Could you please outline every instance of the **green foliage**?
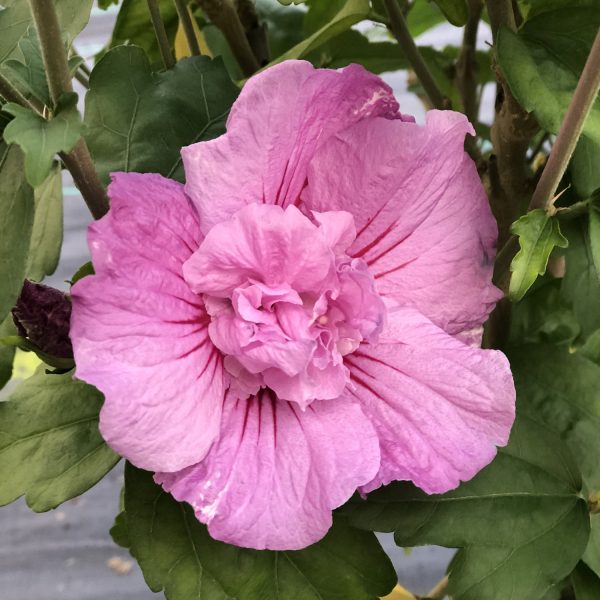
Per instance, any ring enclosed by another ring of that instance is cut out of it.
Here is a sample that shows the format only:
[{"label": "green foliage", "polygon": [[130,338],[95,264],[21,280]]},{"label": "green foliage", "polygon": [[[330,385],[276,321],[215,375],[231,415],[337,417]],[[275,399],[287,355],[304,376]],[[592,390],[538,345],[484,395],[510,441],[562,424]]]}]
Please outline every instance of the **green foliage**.
[{"label": "green foliage", "polygon": [[0,221],[0,276],[2,283],[0,287],[0,322],[4,320],[17,299],[27,272],[29,246],[34,218],[35,205],[33,191],[25,179],[24,174],[24,161],[23,154],[19,148],[14,146],[8,147],[2,143],[0,159],[0,213],[2,217]]},{"label": "green foliage", "polygon": [[103,180],[107,182],[109,173],[115,171],[156,172],[182,181],[183,173],[180,152],[182,146],[216,137],[224,132],[226,119],[231,105],[237,96],[238,90],[232,83],[220,59],[212,60],[206,57],[193,57],[179,61],[173,69],[159,73],[153,72],[147,57],[141,47],[121,46],[108,52],[92,71],[85,112],[86,138],[97,168]]},{"label": "green foliage", "polygon": [[580,562],[574,571],[571,576],[571,580],[576,600],[597,600],[600,596],[600,579],[597,574],[592,571],[584,562]]},{"label": "green foliage", "polygon": [[408,483],[400,482],[370,493],[366,501],[357,500],[345,509],[352,523],[363,528],[381,531],[395,531],[396,542],[402,546],[432,544],[460,548],[449,568],[450,585],[449,593],[454,600],[505,600],[508,592],[514,599],[535,600],[542,598],[548,589],[569,575],[584,551],[589,535],[589,521],[586,502],[580,497],[581,479],[572,456],[559,437],[528,418],[521,417],[515,424],[509,445],[500,450],[496,459],[473,479],[447,494],[429,496]]},{"label": "green foliage", "polygon": [[589,237],[591,254],[597,277],[600,278],[600,207],[594,203],[590,205],[589,216]]},{"label": "green foliage", "polygon": [[512,225],[511,232],[519,237],[520,250],[514,258],[510,267],[512,274],[509,291],[509,297],[514,301],[520,300],[535,281],[538,275],[544,275],[550,254],[555,247],[565,248],[569,245],[567,239],[562,235],[559,223],[557,219],[549,216],[543,209],[536,209],[523,216]]},{"label": "green foliage", "polygon": [[[146,0],[123,0],[116,21],[108,48],[113,48],[125,44],[132,44],[143,48],[152,64],[162,64],[159,50],[150,17]],[[178,23],[178,17],[174,2],[170,0],[157,0],[170,44],[173,45]]]},{"label": "green foliage", "polygon": [[561,291],[565,299],[570,302],[581,328],[583,336],[586,338],[596,330],[600,328],[600,305],[598,301],[600,297],[600,279],[594,264],[590,235],[590,230],[584,218],[571,223],[566,223],[563,228],[565,234],[569,241],[569,247],[565,253],[566,267],[566,272],[562,282]]},{"label": "green foliage", "polygon": [[378,73],[408,68],[406,60],[396,44],[391,42],[370,42],[368,38],[357,31],[350,29],[337,36],[305,57],[317,67],[341,68],[353,63],[359,63],[371,72]]},{"label": "green foliage", "polygon": [[600,400],[597,393],[600,388],[600,366],[583,356],[579,352],[571,353],[568,348],[546,344],[520,346],[510,349],[509,356],[518,394],[520,410],[542,420],[547,426],[563,436],[577,460],[588,489],[600,489],[600,438],[597,434],[600,428]]},{"label": "green foliage", "polygon": [[463,26],[466,24],[469,14],[469,12],[466,0],[434,0],[446,17],[450,23],[456,26]]},{"label": "green foliage", "polygon": [[88,260],[88,262],[82,265],[76,272],[73,276],[71,280],[71,285],[74,285],[76,282],[85,277],[94,274],[94,270],[92,262]]},{"label": "green foliage", "polygon": [[[576,6],[565,0],[549,3],[536,0],[532,3],[532,14],[538,15],[527,20],[517,34],[503,28],[499,33],[497,48],[498,61],[513,93],[522,106],[528,111],[532,111],[542,128],[551,133],[557,133],[578,81],[596,33],[600,25],[600,13],[597,3],[581,2],[589,6]],[[576,191],[584,198],[600,185],[598,170],[594,166],[600,162],[600,99],[597,99],[585,123],[582,137],[578,145],[571,170]],[[549,4],[565,7],[545,12],[540,12],[550,8]]]},{"label": "green foliage", "polygon": [[600,577],[600,515],[595,514],[591,518],[591,532],[590,537],[586,551],[583,556],[583,561]]},{"label": "green foliage", "polygon": [[330,4],[315,3],[316,8],[311,5],[309,12],[305,20],[305,28],[312,32],[305,39],[283,54],[273,60],[270,64],[275,64],[285,60],[303,58],[323,44],[348,29],[353,25],[367,18],[370,9],[369,0],[336,0]]},{"label": "green foliage", "polygon": [[[1,3],[4,8],[0,10],[0,63],[10,58],[18,59],[22,57],[19,46],[22,38],[31,36],[29,32],[32,25],[32,18],[28,0],[6,0]],[[56,11],[63,36],[69,47],[88,22],[94,0],[55,0]]]},{"label": "green foliage", "polygon": [[3,483],[0,489],[0,505],[5,505],[24,495],[29,506],[37,512],[47,511],[82,493],[94,485],[115,465],[119,458],[104,442],[98,430],[98,418],[103,396],[93,387],[74,379],[72,372],[60,375],[47,373],[42,365],[35,375],[23,382],[12,394],[8,400],[0,403],[0,475]]},{"label": "green foliage", "polygon": [[77,95],[73,93],[63,97],[59,103],[51,119],[48,120],[28,109],[13,103],[6,104],[2,109],[15,117],[6,127],[4,131],[4,139],[9,143],[15,143],[19,145],[25,154],[25,170],[27,178],[31,185],[35,187],[41,185],[50,174],[55,154],[59,152],[70,152],[74,147],[81,137],[82,127],[81,117],[77,109]]},{"label": "green foliage", "polygon": [[35,212],[31,236],[30,247],[28,258],[27,273],[28,278],[35,281],[41,281],[45,276],[54,273],[58,264],[63,240],[62,195],[62,176],[59,164],[55,163],[52,167],[50,173],[46,179],[34,192],[35,206]]},{"label": "green foliage", "polygon": [[152,475],[127,464],[125,479],[125,504],[127,533],[122,532],[123,520],[118,521],[116,533],[119,542],[130,543],[129,549],[140,564],[148,585],[155,593],[164,589],[167,600],[187,600],[192,597],[201,600],[366,600],[386,595],[395,584],[396,576],[393,568],[373,534],[353,529],[340,518],[322,541],[301,551],[278,552],[243,549],[213,540],[208,534],[205,527],[196,519],[190,506],[178,503],[153,482]]},{"label": "green foliage", "polygon": [[[5,345],[0,342],[0,389],[2,389],[11,378],[12,374],[12,368],[15,352],[15,346]],[[10,336],[16,335],[16,330],[10,313],[0,324],[0,339]]]}]

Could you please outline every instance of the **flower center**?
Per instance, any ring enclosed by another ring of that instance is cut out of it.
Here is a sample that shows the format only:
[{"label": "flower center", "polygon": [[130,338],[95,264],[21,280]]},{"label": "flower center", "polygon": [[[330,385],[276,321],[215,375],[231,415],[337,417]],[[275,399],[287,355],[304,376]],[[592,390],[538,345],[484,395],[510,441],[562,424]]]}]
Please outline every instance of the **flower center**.
[{"label": "flower center", "polygon": [[238,212],[230,222],[217,225],[210,231],[197,252],[184,267],[185,278],[195,291],[202,294],[211,319],[209,337],[224,355],[224,366],[231,376],[231,385],[248,394],[254,394],[262,387],[271,388],[280,399],[298,402],[303,408],[316,399],[334,399],[341,394],[348,380],[348,372],[342,357],[355,351],[363,341],[375,342],[384,322],[385,307],[375,288],[373,279],[364,260],[349,257],[345,252],[355,238],[354,222],[348,212],[314,213],[312,221],[293,206],[286,209],[277,206],[251,205]]}]

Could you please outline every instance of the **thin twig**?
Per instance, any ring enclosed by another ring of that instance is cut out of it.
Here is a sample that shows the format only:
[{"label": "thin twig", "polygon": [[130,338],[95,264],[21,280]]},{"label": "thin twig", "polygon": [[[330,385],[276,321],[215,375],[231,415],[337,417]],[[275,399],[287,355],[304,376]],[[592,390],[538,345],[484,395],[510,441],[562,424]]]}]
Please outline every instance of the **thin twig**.
[{"label": "thin twig", "polygon": [[447,590],[449,581],[447,575],[441,579],[427,595],[427,598],[434,600],[442,600],[447,594]]},{"label": "thin twig", "polygon": [[4,75],[0,74],[0,94],[6,101],[15,103],[32,110],[40,115],[44,115],[45,105],[36,98],[35,97],[27,98],[16,89],[12,84]]},{"label": "thin twig", "polygon": [[464,112],[472,123],[477,122],[478,112],[477,96],[478,78],[478,64],[476,58],[476,50],[477,34],[480,20],[483,8],[483,0],[469,0],[469,17],[464,29],[462,45],[457,62],[456,70],[457,86],[460,94]]},{"label": "thin twig", "polygon": [[505,26],[514,32],[516,29],[516,25],[514,13],[513,11],[512,0],[487,0],[487,5],[490,23],[494,42],[496,42],[497,33],[500,27]]},{"label": "thin twig", "polygon": [[[40,42],[49,90],[53,103],[57,104],[62,95],[73,91],[71,76],[68,67],[67,56],[63,42],[54,3],[47,0],[30,0],[31,9]],[[73,150],[68,154],[61,155],[94,218],[101,218],[108,210],[108,200],[93,164],[86,142],[82,137]]]},{"label": "thin twig", "polygon": [[174,0],[180,22],[182,26],[190,51],[193,56],[197,56],[201,54],[199,45],[192,22],[192,18],[190,14],[185,0]]},{"label": "thin twig", "polygon": [[573,96],[568,108],[547,162],[530,202],[529,209],[542,208],[547,210],[552,206],[554,195],[568,165],[582,131],[586,119],[589,114],[600,89],[600,29],[596,37]]},{"label": "thin twig", "polygon": [[152,24],[161,56],[165,69],[171,69],[175,64],[175,59],[172,53],[169,42],[164,23],[161,16],[157,0],[147,0],[148,7]]},{"label": "thin twig", "polygon": [[401,48],[434,107],[440,109],[448,108],[448,101],[444,96],[437,85],[417,47],[409,31],[403,14],[395,0],[383,0],[389,20],[389,29]]},{"label": "thin twig", "polygon": [[220,29],[228,43],[244,75],[248,77],[255,73],[260,67],[249,43],[237,12],[233,4],[232,0],[198,0],[198,3],[214,25]]},{"label": "thin twig", "polygon": [[89,79],[79,68],[75,70],[74,76],[77,80],[84,88],[89,89]]}]

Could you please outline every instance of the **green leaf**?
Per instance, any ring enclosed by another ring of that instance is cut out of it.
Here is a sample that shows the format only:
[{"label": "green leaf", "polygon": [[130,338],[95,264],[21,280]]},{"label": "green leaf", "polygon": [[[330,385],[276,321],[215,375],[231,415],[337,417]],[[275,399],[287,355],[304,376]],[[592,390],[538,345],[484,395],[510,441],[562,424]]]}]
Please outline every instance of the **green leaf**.
[{"label": "green leaf", "polygon": [[600,328],[600,304],[597,300],[600,296],[600,279],[593,262],[589,227],[584,218],[576,221],[564,223],[564,231],[569,241],[569,247],[565,253],[566,269],[565,275],[562,281],[561,291],[565,299],[570,302],[581,328],[584,339]]},{"label": "green leaf", "polygon": [[468,19],[469,12],[466,0],[434,0],[451,24],[460,27],[465,25]]},{"label": "green leaf", "polygon": [[47,275],[51,275],[55,271],[59,261],[63,238],[62,185],[62,177],[60,165],[56,162],[52,167],[50,173],[46,179],[34,192],[35,204],[35,213],[31,237],[30,247],[27,270],[27,278],[36,281],[40,281]]},{"label": "green leaf", "polygon": [[[370,9],[369,0],[337,0],[333,5],[340,8],[331,18],[330,20],[312,33],[301,42],[271,62],[270,65],[276,64],[285,60],[303,58],[323,44],[351,27],[355,24],[367,18]],[[326,15],[330,14],[328,9]]]},{"label": "green leaf", "polygon": [[92,262],[88,261],[89,262],[83,264],[76,272],[73,276],[70,283],[73,285],[78,281],[83,278],[87,276],[92,275],[95,273]]},{"label": "green leaf", "polygon": [[[529,112],[533,112],[541,127],[551,133],[557,133],[573,94],[600,23],[600,13],[596,5],[587,7],[575,7],[570,2],[568,8],[544,12],[526,21],[517,34],[505,28],[499,31],[497,45],[497,58],[512,92],[521,105]],[[589,155],[600,156],[600,98],[595,102],[583,128],[583,137],[578,146],[585,145],[584,149],[578,149],[572,170],[575,174],[575,188],[579,193],[590,185],[589,178],[597,178],[597,173],[587,171],[586,163]]]},{"label": "green leaf", "polygon": [[562,235],[558,220],[549,216],[543,209],[536,209],[523,216],[512,225],[511,232],[519,237],[520,250],[511,262],[510,269],[512,273],[509,290],[509,296],[512,301],[520,300],[535,281],[538,275],[544,275],[550,254],[555,247],[567,248],[568,240]]},{"label": "green leaf", "polygon": [[598,393],[600,386],[600,367],[578,352],[573,353],[565,346],[561,347],[547,344],[517,346],[509,350],[509,356],[521,409],[529,414],[533,414],[565,439],[574,455],[588,487],[600,490],[600,465],[597,460],[600,455],[600,404]]},{"label": "green leaf", "polygon": [[15,143],[20,145],[26,156],[25,170],[28,181],[35,187],[41,185],[51,172],[54,156],[61,151],[70,152],[80,139],[82,130],[81,118],[77,108],[77,95],[73,93],[64,97],[52,118],[47,120],[28,109],[13,103],[6,104],[2,109],[15,117],[5,128],[4,137],[8,143]]},{"label": "green leaf", "polygon": [[597,7],[597,0],[517,0],[523,16],[529,19],[543,12],[550,12],[562,8],[585,7]]},{"label": "green leaf", "polygon": [[19,148],[15,146],[7,147],[2,143],[0,159],[0,234],[0,312],[0,322],[4,320],[15,303],[20,292],[26,275],[29,249],[35,209],[33,191],[24,178],[23,154]]},{"label": "green leaf", "polygon": [[124,510],[117,515],[114,523],[109,532],[114,542],[119,546],[128,550],[131,544],[128,533],[126,513]]},{"label": "green leaf", "polygon": [[[589,230],[590,248],[593,262],[598,278],[600,278],[600,208],[597,204],[593,203],[590,205],[589,216]],[[596,164],[600,165],[600,162]]]},{"label": "green leaf", "polygon": [[276,57],[285,52],[303,40],[303,23],[306,11],[292,6],[285,7],[280,5],[272,0],[259,0],[255,3],[260,22],[266,25],[271,56]]},{"label": "green leaf", "polygon": [[118,4],[120,0],[98,0],[98,4],[99,8],[103,10],[107,10],[111,5]]},{"label": "green leaf", "polygon": [[444,21],[444,16],[437,4],[428,0],[416,0],[411,6],[406,19],[409,30],[413,38],[416,37],[435,26]]},{"label": "green leaf", "polygon": [[180,153],[181,147],[200,141],[212,139],[224,133],[226,118],[238,91],[230,79],[220,59],[212,60],[206,57],[192,57],[180,61],[168,72],[154,73],[143,50],[137,47],[121,46],[108,52],[93,70],[90,79],[90,89],[86,97],[86,138],[97,168],[103,180],[108,181],[110,172],[121,171],[156,172],[182,181],[184,175]]},{"label": "green leaf", "polygon": [[583,557],[583,561],[600,577],[600,515],[592,515],[591,520],[591,532],[589,542]]},{"label": "green leaf", "polygon": [[564,298],[560,291],[561,280],[548,275],[537,279],[524,298],[512,307],[511,316],[511,332],[510,339],[513,344],[548,342],[570,344],[580,335],[580,326],[569,303]]},{"label": "green leaf", "polygon": [[[0,63],[10,58],[20,58],[19,42],[26,35],[32,23],[31,12],[28,0],[5,0],[1,3],[4,8],[0,9]],[[88,21],[94,0],[55,0],[55,5],[59,22],[63,36],[69,46],[75,38],[83,29]]]},{"label": "green leaf", "polygon": [[582,135],[578,142],[570,164],[570,173],[574,189],[578,196],[582,198],[589,198],[596,190],[600,189],[600,170],[598,166],[600,163],[600,145]]},{"label": "green leaf", "polygon": [[443,495],[428,495],[406,482],[399,482],[371,493],[366,501],[356,500],[345,509],[354,525],[378,531],[395,531],[396,543],[403,547],[428,544],[460,548],[449,568],[449,594],[455,600],[504,600],[508,597],[518,600],[538,600],[551,587],[570,573],[584,551],[589,534],[589,519],[586,502],[580,497],[581,481],[577,468],[570,453],[558,436],[525,417],[519,417],[513,429],[509,445],[499,450],[497,458],[472,480]]},{"label": "green leaf", "polygon": [[306,59],[318,67],[339,69],[353,63],[361,64],[368,70],[374,73],[379,73],[407,68],[407,61],[396,43],[388,42],[372,42],[358,31],[348,30],[337,36],[307,55]]},{"label": "green leaf", "polygon": [[575,594],[575,600],[598,600],[600,597],[600,579],[597,574],[588,567],[584,562],[580,562],[575,569],[570,578]]},{"label": "green leaf", "polygon": [[94,485],[118,462],[119,458],[104,442],[98,430],[98,417],[102,402],[102,396],[95,388],[73,378],[72,372],[61,375],[46,374],[42,365],[33,376],[26,380],[13,392],[8,401],[0,402],[0,477],[3,483],[0,489],[0,505],[5,505],[24,495],[28,505],[36,512],[47,511],[84,492]]},{"label": "green leaf", "polygon": [[[5,345],[0,342],[0,388],[1,390],[12,377],[13,364],[15,352],[15,347],[11,346]],[[13,322],[12,315],[9,314],[0,325],[0,340],[5,337],[16,335],[16,328]]]},{"label": "green leaf", "polygon": [[153,482],[152,475],[127,464],[125,474],[125,501],[127,532],[131,552],[139,562],[148,586],[155,592],[164,590],[167,600],[284,600],[373,600],[388,593],[397,581],[394,569],[373,534],[351,528],[341,519],[336,521],[332,529],[322,541],[301,551],[278,552],[249,550],[215,541],[208,534],[205,526],[196,519],[190,506],[178,503]]},{"label": "green leaf", "polygon": [[[152,64],[162,65],[160,53],[151,21],[146,0],[124,0],[120,8],[108,47],[109,49],[126,44],[139,46],[145,50]],[[173,46],[178,24],[178,17],[175,5],[172,0],[158,0],[159,8],[171,47]]]},{"label": "green leaf", "polygon": [[21,57],[8,60],[4,63],[7,78],[26,96],[32,95],[36,97],[47,106],[52,106],[52,101],[50,97],[44,65],[36,29],[31,24],[26,33],[19,41],[18,46]]}]

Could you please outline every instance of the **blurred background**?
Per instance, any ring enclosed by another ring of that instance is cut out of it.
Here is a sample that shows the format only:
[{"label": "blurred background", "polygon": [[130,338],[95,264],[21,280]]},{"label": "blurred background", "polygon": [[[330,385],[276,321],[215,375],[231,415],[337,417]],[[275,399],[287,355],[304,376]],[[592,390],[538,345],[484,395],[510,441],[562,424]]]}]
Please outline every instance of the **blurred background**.
[{"label": "blurred background", "polygon": [[[112,542],[109,532],[118,509],[119,495],[122,482],[122,465],[119,465],[95,487],[83,496],[70,501],[53,511],[43,514],[35,514],[29,510],[22,499],[0,510],[0,599],[5,600],[148,600],[159,597],[149,591],[136,564],[127,553]],[[45,283],[66,290],[68,280],[89,257],[86,241],[86,228],[92,218],[65,171],[64,188],[64,243],[59,268]],[[393,560],[401,583],[416,593],[425,594],[443,575],[453,552],[444,548],[424,547],[405,551],[395,546],[391,535],[381,535],[381,541]],[[92,66],[94,58],[109,42],[119,7],[113,5],[107,10],[93,9],[90,22],[76,43],[76,49]],[[405,70],[382,74],[383,78],[392,86],[403,112],[414,115],[418,122],[424,122],[425,108],[417,96],[409,91],[409,75]],[[417,44],[442,49],[449,45],[460,46],[463,31],[446,23],[433,27],[417,38]],[[493,117],[494,83],[483,87],[479,119],[484,124],[490,124]],[[30,355],[20,354],[15,367],[15,382],[31,373],[32,366]],[[486,23],[482,22],[479,29],[477,46],[482,49],[491,43],[491,33]],[[379,34],[376,27],[357,26],[371,37]],[[83,111],[84,90],[79,86],[80,102]],[[0,399],[14,386],[14,382],[0,393]]]}]

